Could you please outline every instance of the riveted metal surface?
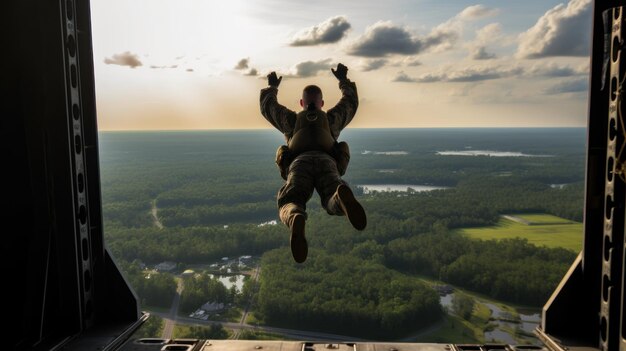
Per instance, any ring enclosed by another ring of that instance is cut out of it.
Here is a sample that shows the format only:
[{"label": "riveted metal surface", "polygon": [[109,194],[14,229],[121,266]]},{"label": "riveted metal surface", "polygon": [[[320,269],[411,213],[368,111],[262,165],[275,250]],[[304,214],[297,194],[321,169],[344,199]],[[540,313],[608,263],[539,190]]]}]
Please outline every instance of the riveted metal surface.
[{"label": "riveted metal surface", "polygon": [[608,105],[608,118],[606,122],[606,148],[604,190],[604,213],[602,271],[599,318],[600,331],[599,336],[599,344],[601,349],[606,351],[619,349],[624,351],[624,344],[622,335],[623,313],[624,264],[623,259],[625,250],[624,233],[624,186],[620,178],[615,175],[616,166],[619,162],[617,153],[624,141],[623,134],[618,132],[623,107],[625,90],[623,86],[624,82],[624,66],[621,62],[621,54],[624,46],[623,37],[623,7],[614,7],[611,12],[612,29],[610,38],[611,48],[610,68],[609,79],[611,83]]},{"label": "riveted metal surface", "polygon": [[88,328],[92,325],[95,318],[92,257],[91,250],[91,240],[89,220],[89,210],[85,171],[85,157],[83,137],[83,119],[81,95],[81,83],[79,61],[80,51],[77,44],[76,21],[76,9],[74,0],[59,0],[62,20],[63,46],[65,79],[68,99],[66,105],[68,120],[69,135],[73,141],[72,146],[73,185],[76,219],[77,251],[78,267],[80,267],[82,316],[83,326]]}]

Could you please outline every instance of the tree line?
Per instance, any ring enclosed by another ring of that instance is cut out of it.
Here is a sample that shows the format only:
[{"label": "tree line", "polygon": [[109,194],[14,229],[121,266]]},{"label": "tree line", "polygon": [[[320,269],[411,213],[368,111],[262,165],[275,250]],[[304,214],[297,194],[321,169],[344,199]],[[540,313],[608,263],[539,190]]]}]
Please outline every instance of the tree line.
[{"label": "tree line", "polygon": [[259,291],[256,304],[255,316],[272,325],[321,331],[365,337],[369,339],[378,338],[388,339],[402,335],[428,325],[438,319],[442,312],[438,295],[431,289],[416,279],[400,274],[377,263],[357,258],[350,255],[331,255],[321,250],[313,249],[306,264],[295,265],[288,250],[274,250],[266,253],[263,257]]}]

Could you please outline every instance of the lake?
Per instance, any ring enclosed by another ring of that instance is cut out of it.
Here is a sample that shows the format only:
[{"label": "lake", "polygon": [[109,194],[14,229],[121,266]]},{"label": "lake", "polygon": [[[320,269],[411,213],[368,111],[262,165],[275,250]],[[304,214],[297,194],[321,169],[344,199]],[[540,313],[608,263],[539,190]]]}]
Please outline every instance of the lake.
[{"label": "lake", "polygon": [[457,151],[437,151],[435,155],[450,156],[478,156],[501,157],[555,157],[552,155],[540,155],[528,154],[521,152],[502,151],[488,150],[459,150]]},{"label": "lake", "polygon": [[378,192],[425,192],[429,191],[438,190],[448,189],[448,187],[437,186],[427,185],[405,184],[362,184],[356,186],[363,188],[363,194],[369,194],[375,191]]}]

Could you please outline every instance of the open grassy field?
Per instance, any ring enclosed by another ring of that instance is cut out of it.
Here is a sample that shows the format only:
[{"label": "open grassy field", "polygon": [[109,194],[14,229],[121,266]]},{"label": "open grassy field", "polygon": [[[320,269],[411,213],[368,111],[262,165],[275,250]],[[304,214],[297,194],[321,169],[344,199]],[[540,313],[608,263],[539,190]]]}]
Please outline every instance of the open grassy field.
[{"label": "open grassy field", "polygon": [[501,218],[496,226],[473,228],[467,228],[459,229],[458,232],[469,237],[476,239],[487,240],[513,238],[525,238],[531,243],[538,246],[559,247],[577,252],[581,250],[582,246],[582,238],[583,228],[582,223],[574,222],[554,216],[545,214],[525,214],[514,216],[530,223],[527,224],[505,218]]},{"label": "open grassy field", "polygon": [[577,223],[570,220],[559,217],[553,215],[545,214],[513,214],[511,215],[503,215],[503,217],[507,216],[516,218],[526,222],[530,225],[545,225],[564,224],[568,224]]}]

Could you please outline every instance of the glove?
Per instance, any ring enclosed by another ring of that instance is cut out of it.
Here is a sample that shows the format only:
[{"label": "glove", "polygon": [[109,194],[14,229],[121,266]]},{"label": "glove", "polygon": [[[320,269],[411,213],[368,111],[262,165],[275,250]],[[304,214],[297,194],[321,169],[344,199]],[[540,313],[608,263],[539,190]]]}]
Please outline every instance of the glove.
[{"label": "glove", "polygon": [[271,73],[267,75],[268,81],[268,85],[272,87],[278,88],[282,80],[282,75],[281,77],[277,77],[276,72],[271,72]]},{"label": "glove", "polygon": [[334,75],[339,81],[346,80],[347,78],[347,76],[348,68],[344,65],[340,63],[337,66],[336,70],[335,70],[331,68],[331,70]]}]

